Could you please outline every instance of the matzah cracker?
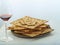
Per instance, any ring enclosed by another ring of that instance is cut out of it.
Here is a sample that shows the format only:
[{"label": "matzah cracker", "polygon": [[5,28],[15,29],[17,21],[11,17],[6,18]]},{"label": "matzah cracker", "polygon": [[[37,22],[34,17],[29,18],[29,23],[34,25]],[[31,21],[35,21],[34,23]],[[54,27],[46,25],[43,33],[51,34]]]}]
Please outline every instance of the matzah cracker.
[{"label": "matzah cracker", "polygon": [[30,16],[25,16],[25,17],[12,22],[11,24],[12,24],[23,27],[33,29],[42,24],[46,23],[48,21],[44,20],[41,20],[29,17]]}]

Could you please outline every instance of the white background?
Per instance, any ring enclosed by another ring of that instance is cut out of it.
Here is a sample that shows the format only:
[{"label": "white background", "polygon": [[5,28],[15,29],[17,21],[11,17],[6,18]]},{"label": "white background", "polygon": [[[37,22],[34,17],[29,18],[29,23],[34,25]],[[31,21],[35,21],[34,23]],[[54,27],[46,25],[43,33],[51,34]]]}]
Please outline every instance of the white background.
[{"label": "white background", "polygon": [[[10,21],[14,20],[18,18],[20,18],[27,15],[28,16],[35,17],[36,18],[45,19],[49,21],[48,23],[49,23],[54,30],[52,33],[52,35],[47,37],[46,37],[36,40],[31,41],[33,40],[20,39],[16,39],[18,40],[14,42],[15,41],[7,43],[10,44],[15,44],[28,45],[28,44],[33,45],[59,45],[60,43],[60,0],[1,0],[0,3],[1,1],[0,10],[0,14],[4,14],[9,13],[13,15],[11,19],[10,20]],[[3,44],[6,44],[2,42],[0,42]]]}]

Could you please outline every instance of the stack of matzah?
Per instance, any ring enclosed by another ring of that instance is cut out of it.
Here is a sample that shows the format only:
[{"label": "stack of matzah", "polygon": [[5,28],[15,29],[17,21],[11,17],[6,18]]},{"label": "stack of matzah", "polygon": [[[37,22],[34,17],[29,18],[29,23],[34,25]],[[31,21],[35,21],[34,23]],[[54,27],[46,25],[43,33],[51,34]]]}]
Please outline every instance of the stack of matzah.
[{"label": "stack of matzah", "polygon": [[18,19],[10,23],[13,25],[9,27],[9,29],[14,31],[15,33],[20,34],[31,37],[36,37],[34,36],[42,35],[46,33],[53,31],[52,30],[48,24],[45,23],[48,21],[44,20],[38,19],[27,16],[24,17],[19,19]]}]

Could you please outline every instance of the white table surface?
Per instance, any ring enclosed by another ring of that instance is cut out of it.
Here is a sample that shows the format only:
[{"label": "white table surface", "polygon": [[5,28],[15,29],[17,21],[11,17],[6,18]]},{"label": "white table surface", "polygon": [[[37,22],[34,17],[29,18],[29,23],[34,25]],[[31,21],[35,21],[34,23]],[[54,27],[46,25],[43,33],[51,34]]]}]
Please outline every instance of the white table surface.
[{"label": "white table surface", "polygon": [[[56,15],[54,16],[52,15],[52,16],[41,17],[41,16],[31,15],[31,17],[40,18],[40,19],[45,19],[48,20],[49,22],[48,22],[49,25],[51,25],[52,28],[55,30],[49,35],[48,36],[40,37],[40,38],[36,38],[36,39],[25,39],[25,38],[20,38],[13,35],[9,30],[8,35],[11,36],[14,40],[9,42],[4,42],[0,40],[0,45],[59,45],[60,44],[60,22],[59,19],[60,17]],[[12,18],[9,20],[10,23],[12,21],[21,17],[23,17],[23,16],[19,16],[17,17],[17,15],[12,16]],[[2,21],[0,21],[0,26],[2,24]],[[0,32],[0,36],[3,36],[3,34],[1,34],[1,32]],[[1,31],[1,30],[0,31]]]}]

